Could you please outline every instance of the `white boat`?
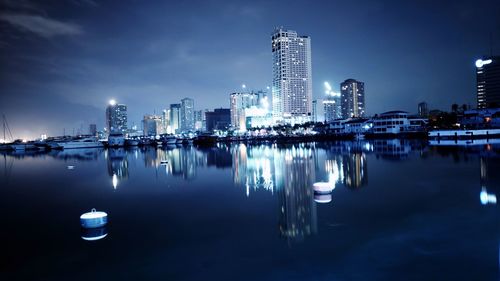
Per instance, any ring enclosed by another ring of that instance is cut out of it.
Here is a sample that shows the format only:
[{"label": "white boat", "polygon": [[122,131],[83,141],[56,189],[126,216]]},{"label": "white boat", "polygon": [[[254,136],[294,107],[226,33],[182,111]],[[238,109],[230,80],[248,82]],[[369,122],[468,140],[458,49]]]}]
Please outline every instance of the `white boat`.
[{"label": "white boat", "polygon": [[428,135],[430,139],[444,140],[467,139],[479,139],[500,138],[500,129],[476,129],[472,130],[439,130],[429,131]]},{"label": "white boat", "polygon": [[57,144],[64,149],[88,148],[99,148],[103,147],[103,144],[95,137],[83,137],[85,138],[80,138],[67,141],[59,142]]},{"label": "white boat", "polygon": [[113,147],[123,147],[125,144],[125,139],[124,135],[120,132],[113,132],[115,133],[111,133],[108,137],[108,146]]}]

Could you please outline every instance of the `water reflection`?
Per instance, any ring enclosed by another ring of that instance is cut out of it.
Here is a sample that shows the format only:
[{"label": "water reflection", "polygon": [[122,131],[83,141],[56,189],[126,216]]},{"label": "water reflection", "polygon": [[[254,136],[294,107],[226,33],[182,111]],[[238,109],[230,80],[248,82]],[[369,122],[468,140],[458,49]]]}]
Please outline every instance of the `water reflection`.
[{"label": "water reflection", "polygon": [[129,173],[129,166],[127,156],[128,151],[123,148],[111,148],[105,151],[105,157],[107,160],[107,169],[108,173],[112,180],[112,185],[114,189],[117,189],[118,184],[120,180],[128,179]]}]

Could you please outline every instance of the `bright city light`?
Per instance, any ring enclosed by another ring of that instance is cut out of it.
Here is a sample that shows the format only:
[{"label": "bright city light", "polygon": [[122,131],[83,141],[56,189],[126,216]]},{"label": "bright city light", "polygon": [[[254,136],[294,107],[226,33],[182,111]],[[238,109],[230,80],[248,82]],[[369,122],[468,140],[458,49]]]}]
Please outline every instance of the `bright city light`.
[{"label": "bright city light", "polygon": [[476,67],[479,68],[485,65],[493,63],[492,62],[492,60],[490,59],[486,60],[478,59],[475,63]]},{"label": "bright city light", "polygon": [[112,98],[109,102],[110,105],[112,106],[116,105],[116,101],[113,99]]}]

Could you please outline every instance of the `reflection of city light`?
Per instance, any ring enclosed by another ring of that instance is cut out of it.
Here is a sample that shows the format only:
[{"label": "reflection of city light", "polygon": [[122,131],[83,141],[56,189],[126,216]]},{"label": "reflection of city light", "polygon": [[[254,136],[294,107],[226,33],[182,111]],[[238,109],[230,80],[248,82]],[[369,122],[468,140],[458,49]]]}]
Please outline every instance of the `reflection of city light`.
[{"label": "reflection of city light", "polygon": [[482,205],[492,204],[496,204],[497,201],[496,196],[497,195],[492,194],[488,194],[486,188],[483,187],[480,193],[480,200]]},{"label": "reflection of city light", "polygon": [[118,181],[117,175],[115,174],[113,174],[112,179],[112,184],[114,189],[118,188],[117,187]]}]

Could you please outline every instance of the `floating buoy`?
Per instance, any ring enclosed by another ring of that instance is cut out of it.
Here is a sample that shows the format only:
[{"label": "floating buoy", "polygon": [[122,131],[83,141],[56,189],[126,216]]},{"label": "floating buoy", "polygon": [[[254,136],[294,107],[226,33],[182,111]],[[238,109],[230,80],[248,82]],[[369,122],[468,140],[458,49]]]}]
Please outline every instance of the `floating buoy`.
[{"label": "floating buoy", "polygon": [[332,195],[330,194],[314,194],[314,201],[318,203],[330,203],[332,200]]},{"label": "floating buoy", "polygon": [[68,170],[72,170],[76,167],[72,165],[68,165],[67,168]]},{"label": "floating buoy", "polygon": [[166,160],[161,160],[160,164],[163,165],[164,165],[168,164],[168,161]]},{"label": "floating buoy", "polygon": [[94,241],[102,239],[108,235],[107,229],[104,225],[104,227],[94,228],[82,228],[81,231],[81,237],[83,240],[90,241]]},{"label": "floating buoy", "polygon": [[98,211],[94,208],[89,212],[85,213],[80,216],[80,222],[82,227],[85,228],[98,228],[106,225],[107,223],[107,213],[99,211]]}]

